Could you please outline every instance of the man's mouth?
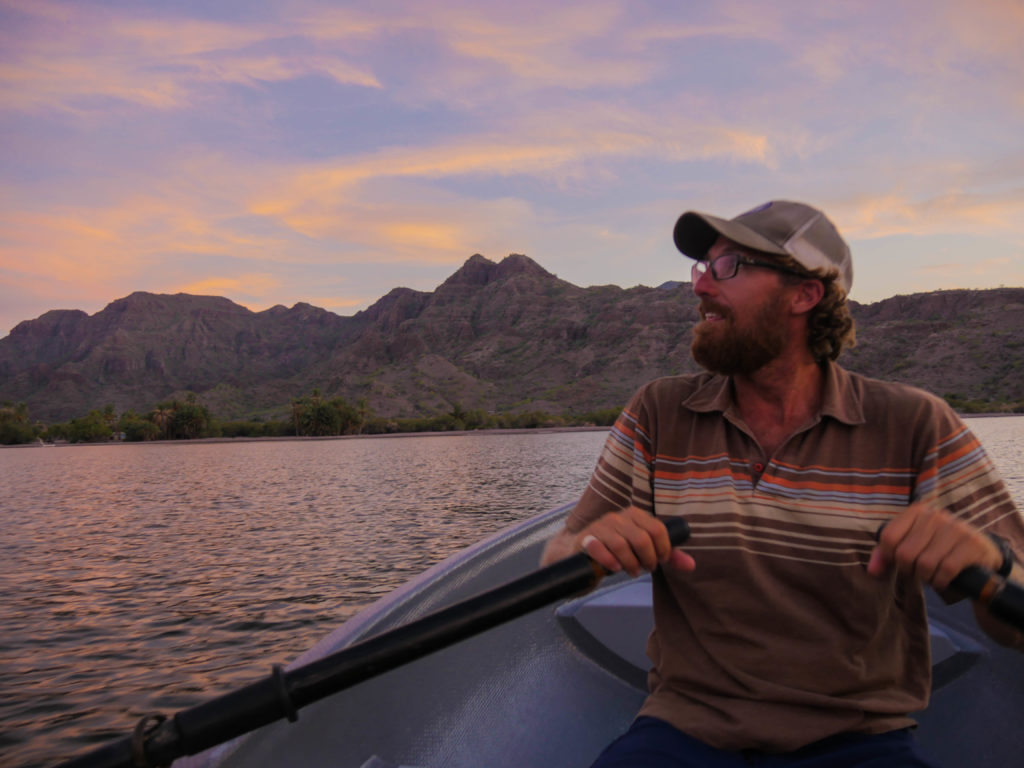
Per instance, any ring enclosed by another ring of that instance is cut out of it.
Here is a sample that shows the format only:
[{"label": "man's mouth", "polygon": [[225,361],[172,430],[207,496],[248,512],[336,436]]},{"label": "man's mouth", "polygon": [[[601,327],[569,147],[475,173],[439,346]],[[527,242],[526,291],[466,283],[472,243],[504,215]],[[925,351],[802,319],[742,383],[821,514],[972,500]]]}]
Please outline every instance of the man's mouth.
[{"label": "man's mouth", "polygon": [[727,319],[727,313],[721,309],[701,306],[699,311],[702,319],[710,323],[719,322]]}]

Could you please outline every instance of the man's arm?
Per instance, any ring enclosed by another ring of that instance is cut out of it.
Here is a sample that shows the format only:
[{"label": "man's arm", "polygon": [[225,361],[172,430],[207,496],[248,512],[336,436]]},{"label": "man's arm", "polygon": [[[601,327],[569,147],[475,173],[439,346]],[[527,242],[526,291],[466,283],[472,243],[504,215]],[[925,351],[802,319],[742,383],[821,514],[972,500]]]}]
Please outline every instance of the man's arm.
[{"label": "man's arm", "polygon": [[548,541],[540,562],[545,565],[583,551],[599,564],[611,572],[624,570],[633,576],[652,571],[660,564],[686,571],[694,571],[696,564],[691,556],[672,547],[665,525],[656,517],[636,507],[627,508],[606,513],[578,531],[571,530],[569,524]]},{"label": "man's arm", "polygon": [[[881,578],[893,567],[903,574],[913,576],[941,593],[948,589],[953,579],[969,566],[979,566],[995,572],[1003,565],[1003,553],[991,538],[979,529],[945,511],[923,503],[916,503],[894,518],[884,527],[868,564],[868,573]],[[983,607],[976,604],[973,610],[982,629],[1000,644],[1024,649],[1024,636],[988,614]],[[1015,566],[1011,578],[1020,574],[1020,566]]]}]

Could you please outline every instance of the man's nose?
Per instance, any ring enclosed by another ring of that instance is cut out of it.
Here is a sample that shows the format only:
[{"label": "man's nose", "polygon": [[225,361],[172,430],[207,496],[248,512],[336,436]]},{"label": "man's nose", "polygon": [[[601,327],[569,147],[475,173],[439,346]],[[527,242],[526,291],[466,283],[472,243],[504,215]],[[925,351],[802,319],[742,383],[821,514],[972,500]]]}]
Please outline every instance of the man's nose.
[{"label": "man's nose", "polygon": [[695,271],[696,276],[693,282],[693,291],[699,297],[711,295],[717,293],[717,289],[716,282],[713,277],[710,269],[701,273]]}]

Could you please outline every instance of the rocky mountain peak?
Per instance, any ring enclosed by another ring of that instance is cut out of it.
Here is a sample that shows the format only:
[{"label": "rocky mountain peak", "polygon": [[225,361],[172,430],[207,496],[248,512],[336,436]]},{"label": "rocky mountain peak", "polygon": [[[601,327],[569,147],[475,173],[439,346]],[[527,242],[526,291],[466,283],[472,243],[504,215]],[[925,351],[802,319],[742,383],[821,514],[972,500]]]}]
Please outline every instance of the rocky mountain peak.
[{"label": "rocky mountain peak", "polygon": [[474,254],[454,273],[442,283],[442,287],[449,286],[482,286],[489,283],[496,267],[496,263],[479,254]]},{"label": "rocky mountain peak", "polygon": [[80,310],[50,310],[34,320],[27,320],[17,324],[10,332],[10,336],[16,338],[44,338],[50,336],[56,336],[65,335],[89,317],[86,313]]},{"label": "rocky mountain peak", "polygon": [[520,254],[512,254],[504,258],[500,263],[496,263],[479,254],[475,254],[463,264],[464,265],[443,283],[441,287],[462,286],[474,286],[479,287],[521,275],[526,275],[541,278],[555,278],[553,275],[527,256]]},{"label": "rocky mountain peak", "polygon": [[364,320],[380,325],[382,329],[389,330],[395,328],[403,321],[419,315],[429,299],[430,294],[403,287],[393,289],[368,308],[356,314],[355,318]]},{"label": "rocky mountain peak", "polygon": [[131,312],[135,311],[150,312],[179,312],[184,303],[192,309],[243,312],[249,312],[245,308],[224,297],[187,294],[183,293],[171,294],[164,294],[136,291],[127,296],[109,303],[102,312]]},{"label": "rocky mountain peak", "polygon": [[527,256],[520,254],[511,254],[496,265],[493,279],[499,280],[518,275],[528,275],[543,278],[552,278],[556,277]]}]

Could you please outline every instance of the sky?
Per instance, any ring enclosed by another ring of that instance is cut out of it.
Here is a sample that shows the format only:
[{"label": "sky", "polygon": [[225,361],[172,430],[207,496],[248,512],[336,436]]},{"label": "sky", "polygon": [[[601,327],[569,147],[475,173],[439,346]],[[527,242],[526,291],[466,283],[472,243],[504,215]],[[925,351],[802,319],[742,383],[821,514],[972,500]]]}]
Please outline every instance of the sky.
[{"label": "sky", "polygon": [[923,290],[1024,286],[1024,5],[1018,0],[865,0],[859,2],[731,0],[450,1],[195,0],[0,0],[0,334],[53,308],[93,312],[134,291],[222,295],[255,311],[302,301],[350,316],[398,286],[431,291],[476,252],[494,261],[521,252],[575,285],[652,285],[689,278],[689,262],[673,248],[674,220],[687,209],[731,217],[770,199],[802,200],[825,210],[852,246],[855,274],[851,297],[864,303]]}]

